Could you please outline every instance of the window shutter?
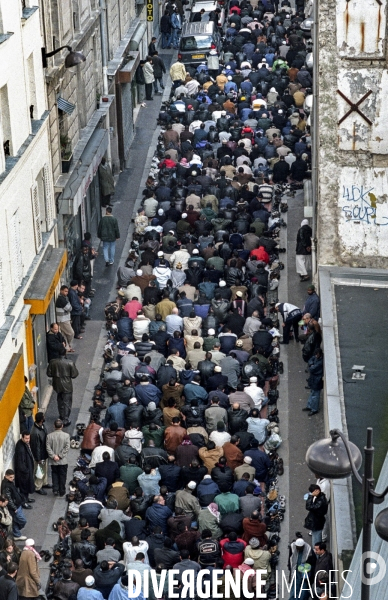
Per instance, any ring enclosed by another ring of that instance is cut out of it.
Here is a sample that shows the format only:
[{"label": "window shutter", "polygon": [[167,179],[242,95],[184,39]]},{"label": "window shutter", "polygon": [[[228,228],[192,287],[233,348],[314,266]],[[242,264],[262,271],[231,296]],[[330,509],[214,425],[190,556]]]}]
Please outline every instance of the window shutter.
[{"label": "window shutter", "polygon": [[44,189],[45,193],[46,213],[46,228],[48,232],[51,228],[52,224],[55,217],[54,212],[52,190],[50,172],[49,166],[46,163],[44,166]]},{"label": "window shutter", "polygon": [[32,205],[34,225],[35,238],[35,242],[36,252],[38,253],[42,245],[42,238],[40,216],[40,210],[39,201],[38,188],[37,184],[34,184],[31,189],[32,197]]},{"label": "window shutter", "polygon": [[2,326],[4,322],[5,318],[5,306],[4,291],[3,270],[2,260],[0,258],[0,326]]},{"label": "window shutter", "polygon": [[13,272],[13,280],[15,292],[21,283],[23,278],[23,269],[22,250],[21,246],[20,225],[19,219],[18,212],[15,212],[11,219],[10,225],[11,235],[11,252]]}]

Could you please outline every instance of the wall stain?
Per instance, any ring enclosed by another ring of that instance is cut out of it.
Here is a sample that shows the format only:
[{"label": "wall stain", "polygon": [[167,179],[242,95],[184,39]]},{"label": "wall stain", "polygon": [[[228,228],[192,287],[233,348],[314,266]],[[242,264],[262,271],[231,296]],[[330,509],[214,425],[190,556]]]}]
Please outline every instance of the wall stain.
[{"label": "wall stain", "polygon": [[360,25],[361,33],[361,49],[360,47],[361,52],[364,52],[365,46],[365,23],[361,23]]}]

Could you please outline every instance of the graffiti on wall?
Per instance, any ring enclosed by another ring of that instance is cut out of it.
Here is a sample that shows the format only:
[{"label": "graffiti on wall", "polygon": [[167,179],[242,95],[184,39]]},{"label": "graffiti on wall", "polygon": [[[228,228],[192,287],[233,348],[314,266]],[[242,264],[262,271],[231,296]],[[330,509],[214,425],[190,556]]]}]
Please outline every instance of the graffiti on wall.
[{"label": "graffiti on wall", "polygon": [[343,189],[342,198],[344,203],[342,209],[346,221],[351,222],[364,223],[368,225],[375,225],[377,224],[381,226],[388,225],[388,216],[381,215],[377,223],[377,213],[378,207],[377,198],[374,192],[375,188],[362,185],[343,185]]}]

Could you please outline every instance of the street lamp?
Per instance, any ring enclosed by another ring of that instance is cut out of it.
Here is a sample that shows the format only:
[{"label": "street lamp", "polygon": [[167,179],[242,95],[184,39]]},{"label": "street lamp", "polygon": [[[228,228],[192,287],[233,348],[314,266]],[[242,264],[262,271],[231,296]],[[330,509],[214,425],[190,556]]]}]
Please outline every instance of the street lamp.
[{"label": "street lamp", "polygon": [[69,50],[69,54],[65,57],[65,67],[70,68],[79,64],[82,62],[86,61],[86,58],[81,52],[73,51],[70,46],[65,45],[65,46],[60,47],[51,52],[47,53],[45,48],[41,48],[42,56],[42,60],[43,68],[47,68],[48,64],[46,59],[53,56],[65,48]]},{"label": "street lamp", "polygon": [[[306,454],[306,462],[309,468],[319,477],[331,479],[337,479],[348,477],[353,474],[357,481],[361,484],[363,489],[362,514],[363,521],[362,544],[362,554],[369,553],[371,549],[371,538],[373,519],[373,505],[382,503],[388,491],[388,487],[383,493],[378,493],[374,490],[375,482],[373,471],[374,447],[372,446],[373,428],[367,428],[367,443],[364,448],[365,462],[364,475],[361,477],[358,471],[362,462],[361,452],[352,442],[348,441],[342,432],[337,429],[330,431],[331,438],[320,440],[309,447]],[[370,567],[370,560],[366,555],[366,560],[362,560],[361,600],[370,600],[370,586],[367,581],[373,571]],[[375,527],[378,534],[383,540],[388,541],[388,507],[377,515],[375,522]]]}]

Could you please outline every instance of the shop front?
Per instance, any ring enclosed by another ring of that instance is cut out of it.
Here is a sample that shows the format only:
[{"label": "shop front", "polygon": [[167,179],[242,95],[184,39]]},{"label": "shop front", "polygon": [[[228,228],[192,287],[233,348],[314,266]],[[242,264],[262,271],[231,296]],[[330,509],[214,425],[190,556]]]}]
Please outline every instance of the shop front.
[{"label": "shop front", "polygon": [[3,472],[10,464],[14,454],[15,444],[19,434],[18,417],[18,408],[25,390],[24,375],[23,347],[21,347],[19,352],[13,354],[9,363],[0,382],[0,410],[1,414],[0,425],[1,469]]},{"label": "shop front", "polygon": [[65,248],[54,248],[49,245],[24,297],[24,303],[31,306],[29,317],[26,324],[27,333],[26,340],[28,357],[34,357],[34,362],[36,366],[35,379],[37,402],[39,408],[45,405],[48,400],[48,396],[51,391],[50,384],[46,374],[47,362],[46,334],[52,323],[56,321],[55,302],[55,293],[67,263],[67,252]]},{"label": "shop front", "polygon": [[68,261],[65,277],[68,282],[72,279],[72,267],[76,254],[80,249],[83,237],[86,232],[91,232],[93,244],[98,244],[97,235],[98,224],[101,217],[100,194],[98,168],[108,148],[109,140],[109,132],[105,129],[96,129],[81,156],[79,164],[66,184],[58,201],[59,212],[63,220],[63,244],[67,251]]}]

